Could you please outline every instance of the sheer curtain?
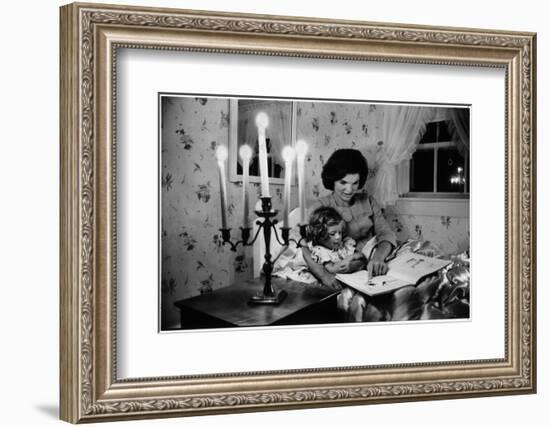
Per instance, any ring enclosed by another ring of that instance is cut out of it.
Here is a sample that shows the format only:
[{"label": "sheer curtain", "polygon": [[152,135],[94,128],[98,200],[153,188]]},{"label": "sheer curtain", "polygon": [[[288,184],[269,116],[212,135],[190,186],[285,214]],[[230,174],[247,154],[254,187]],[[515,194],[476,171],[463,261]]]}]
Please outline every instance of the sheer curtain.
[{"label": "sheer curtain", "polygon": [[434,107],[404,106],[389,105],[384,106],[382,124],[382,144],[376,156],[377,173],[375,179],[373,195],[382,207],[395,204],[399,196],[397,173],[397,166],[402,162],[410,159],[426,127],[427,122],[433,117],[435,111]]},{"label": "sheer curtain", "polygon": [[453,108],[449,110],[450,123],[449,128],[453,135],[453,139],[457,142],[457,147],[460,153],[465,157],[465,153],[469,152],[470,138],[470,112],[468,108]]}]

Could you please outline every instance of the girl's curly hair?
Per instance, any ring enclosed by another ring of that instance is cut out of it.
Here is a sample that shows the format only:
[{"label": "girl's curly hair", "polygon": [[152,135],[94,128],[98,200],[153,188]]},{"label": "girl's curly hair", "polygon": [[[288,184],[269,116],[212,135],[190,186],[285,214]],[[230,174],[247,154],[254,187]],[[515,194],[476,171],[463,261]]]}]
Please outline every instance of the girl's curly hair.
[{"label": "girl's curly hair", "polygon": [[339,224],[343,219],[339,212],[334,208],[327,206],[321,206],[313,211],[310,217],[308,227],[307,239],[312,242],[313,245],[321,245],[324,240],[326,239],[328,226]]}]

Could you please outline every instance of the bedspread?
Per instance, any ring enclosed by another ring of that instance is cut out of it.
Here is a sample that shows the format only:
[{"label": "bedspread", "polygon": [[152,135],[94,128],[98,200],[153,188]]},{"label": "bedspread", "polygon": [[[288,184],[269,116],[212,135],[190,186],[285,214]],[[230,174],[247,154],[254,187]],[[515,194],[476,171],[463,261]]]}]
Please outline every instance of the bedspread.
[{"label": "bedspread", "polygon": [[345,286],[338,298],[338,306],[348,321],[391,321],[468,318],[470,314],[470,263],[468,251],[448,257],[441,255],[437,249],[427,241],[409,240],[403,244],[397,249],[398,253],[408,251],[428,256],[452,260],[451,264],[426,278],[416,285],[407,286],[388,294],[371,297],[358,293]]}]

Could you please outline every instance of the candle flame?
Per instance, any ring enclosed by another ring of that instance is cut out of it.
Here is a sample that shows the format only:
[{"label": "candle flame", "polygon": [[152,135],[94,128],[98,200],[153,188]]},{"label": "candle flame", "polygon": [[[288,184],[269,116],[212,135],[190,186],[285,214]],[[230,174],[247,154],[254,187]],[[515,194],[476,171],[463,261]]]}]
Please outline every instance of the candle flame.
[{"label": "candle flame", "polygon": [[295,150],[290,146],[285,146],[282,151],[282,157],[285,162],[292,162],[294,158],[295,154]]},{"label": "candle flame", "polygon": [[216,152],[216,157],[218,161],[219,162],[223,162],[227,159],[228,155],[228,151],[226,147],[222,145],[221,145],[217,147]]},{"label": "candle flame", "polygon": [[268,115],[264,112],[259,112],[256,117],[256,124],[258,128],[263,128],[263,129],[267,128],[269,124],[269,120]]},{"label": "candle flame", "polygon": [[245,144],[240,147],[239,152],[240,158],[244,161],[249,160],[252,156],[252,150],[250,146]]}]

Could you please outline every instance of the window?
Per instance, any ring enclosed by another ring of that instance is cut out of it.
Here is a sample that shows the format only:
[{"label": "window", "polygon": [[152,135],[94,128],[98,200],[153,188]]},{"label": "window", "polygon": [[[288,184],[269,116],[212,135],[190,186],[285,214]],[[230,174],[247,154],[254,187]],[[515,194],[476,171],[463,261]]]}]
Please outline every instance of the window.
[{"label": "window", "polygon": [[418,146],[409,163],[408,180],[409,196],[438,197],[460,197],[469,193],[469,181],[468,177],[469,163],[468,156],[459,150],[457,144],[453,139],[449,126],[449,121],[442,120],[428,123],[424,134],[419,142]]}]

